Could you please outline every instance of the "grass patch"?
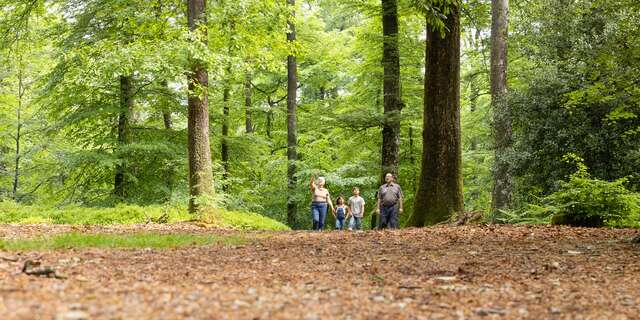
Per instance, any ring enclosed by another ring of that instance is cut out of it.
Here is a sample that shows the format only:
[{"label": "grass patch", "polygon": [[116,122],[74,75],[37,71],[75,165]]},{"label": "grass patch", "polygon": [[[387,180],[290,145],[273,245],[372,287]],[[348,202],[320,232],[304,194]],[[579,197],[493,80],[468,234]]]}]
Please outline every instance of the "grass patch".
[{"label": "grass patch", "polygon": [[[137,224],[157,221],[161,217],[167,217],[167,223],[191,221],[194,217],[188,213],[186,206],[172,205],[158,205],[144,206],[120,204],[114,207],[97,207],[67,206],[58,208],[47,206],[32,205],[28,206],[9,201],[0,201],[0,224],[32,224],[36,223],[53,224],[88,225]],[[287,226],[277,221],[255,213],[220,210],[215,210],[215,224],[221,227],[244,230],[290,230]]]},{"label": "grass patch", "polygon": [[130,234],[94,234],[72,233],[65,233],[46,238],[14,240],[0,240],[0,249],[14,251],[37,251],[76,248],[173,248],[194,245],[198,246],[218,244],[219,245],[239,245],[247,243],[248,239],[240,235],[231,235],[227,236],[215,235],[169,234],[144,233]]}]

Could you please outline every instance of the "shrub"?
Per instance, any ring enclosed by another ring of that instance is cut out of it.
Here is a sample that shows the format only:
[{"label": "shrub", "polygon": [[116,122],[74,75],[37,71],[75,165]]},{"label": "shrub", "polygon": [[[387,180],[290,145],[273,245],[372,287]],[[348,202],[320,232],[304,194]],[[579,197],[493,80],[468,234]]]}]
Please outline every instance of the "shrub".
[{"label": "shrub", "polygon": [[519,211],[511,212],[504,212],[502,221],[512,223],[547,223],[565,225],[593,227],[608,226],[638,226],[638,214],[640,210],[640,195],[630,191],[624,186],[628,179],[624,178],[610,182],[592,178],[587,172],[587,168],[582,163],[580,158],[574,157],[578,165],[578,170],[569,177],[568,181],[558,181],[558,190],[551,194],[540,199],[540,204],[527,204],[525,208]]}]

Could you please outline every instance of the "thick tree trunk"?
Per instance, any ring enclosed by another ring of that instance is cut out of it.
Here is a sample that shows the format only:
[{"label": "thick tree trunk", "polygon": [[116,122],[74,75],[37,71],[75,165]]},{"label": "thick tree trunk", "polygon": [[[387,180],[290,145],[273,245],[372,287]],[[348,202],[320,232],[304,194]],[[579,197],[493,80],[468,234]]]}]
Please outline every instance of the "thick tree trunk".
[{"label": "thick tree trunk", "polygon": [[512,132],[511,117],[507,97],[507,46],[508,24],[508,0],[492,0],[491,52],[491,93],[494,118],[493,118],[495,142],[495,152],[494,177],[492,195],[492,217],[495,217],[498,210],[508,208],[510,205],[512,190],[512,179],[509,164],[505,157],[512,144]]},{"label": "thick tree trunk", "polygon": [[[288,164],[287,177],[288,181],[287,204],[287,221],[290,226],[294,226],[297,212],[297,205],[294,199],[294,195],[297,183],[296,178],[297,144],[297,120],[296,116],[297,102],[297,63],[295,54],[290,52],[287,59],[288,82],[287,85],[287,126],[288,130],[287,139],[287,154]],[[287,33],[287,40],[291,46],[296,42],[296,30],[294,21],[295,17],[295,11],[293,11],[288,20],[288,25],[289,29]],[[295,5],[295,0],[287,0],[288,5],[294,10]]]},{"label": "thick tree trunk", "polygon": [[381,168],[380,182],[384,184],[384,177],[386,173],[390,172],[397,176],[398,171],[400,139],[400,117],[402,105],[401,101],[400,84],[400,62],[398,42],[398,27],[397,0],[382,0],[383,43],[383,52],[382,63],[384,71],[383,85],[384,107],[384,112],[385,118],[382,133]]},{"label": "thick tree trunk", "polygon": [[427,25],[426,66],[424,103],[422,167],[418,189],[415,197],[414,210],[409,224],[415,226],[431,225],[446,220],[453,215],[463,211],[462,181],[461,174],[460,109],[460,25],[459,10],[458,6],[452,6],[451,11],[444,21],[445,37],[441,38],[439,30],[433,30],[433,26]]},{"label": "thick tree trunk", "polygon": [[[213,195],[213,183],[210,146],[209,141],[208,89],[208,74],[205,62],[190,57],[190,72],[188,76],[188,87],[189,91],[188,102],[188,142],[189,164],[189,184],[190,192],[189,211],[193,213],[198,212],[199,206],[196,201],[197,197]],[[206,16],[206,0],[188,0],[188,22],[190,30],[197,33],[200,42],[207,43]]]},{"label": "thick tree trunk", "polygon": [[253,133],[254,129],[253,130],[252,117],[252,90],[251,86],[252,76],[248,70],[245,74],[244,94],[245,98],[245,127],[246,133]]},{"label": "thick tree trunk", "polygon": [[133,109],[134,104],[133,95],[134,93],[131,76],[120,76],[120,111],[118,117],[117,140],[117,144],[118,164],[116,165],[116,169],[114,181],[114,194],[121,199],[127,198],[126,181],[126,167],[127,158],[122,150],[130,141],[129,122]]}]

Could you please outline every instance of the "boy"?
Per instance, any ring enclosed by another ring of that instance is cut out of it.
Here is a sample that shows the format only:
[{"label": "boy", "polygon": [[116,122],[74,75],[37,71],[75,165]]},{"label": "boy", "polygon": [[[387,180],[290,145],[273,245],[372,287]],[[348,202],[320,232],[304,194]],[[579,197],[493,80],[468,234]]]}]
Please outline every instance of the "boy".
[{"label": "boy", "polygon": [[[349,207],[348,213],[352,218],[354,222],[356,230],[361,230],[362,226],[362,220],[364,217],[365,207],[365,203],[364,199],[360,195],[360,191],[358,187],[354,187],[352,190],[353,196],[349,198],[348,203],[348,209]],[[348,230],[352,230],[351,224]]]}]

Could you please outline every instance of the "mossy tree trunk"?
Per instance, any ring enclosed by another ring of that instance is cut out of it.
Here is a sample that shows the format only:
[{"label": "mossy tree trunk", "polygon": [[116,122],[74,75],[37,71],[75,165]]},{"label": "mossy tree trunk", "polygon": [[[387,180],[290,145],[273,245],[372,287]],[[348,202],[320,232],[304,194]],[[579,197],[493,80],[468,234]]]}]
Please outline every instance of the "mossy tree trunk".
[{"label": "mossy tree trunk", "polygon": [[413,213],[409,223],[414,226],[423,226],[430,225],[446,220],[453,215],[463,211],[462,180],[461,175],[460,105],[460,25],[459,8],[453,4],[449,13],[444,21],[444,38],[439,31],[427,23],[426,63],[424,98],[423,140],[422,163],[418,189],[415,197]]},{"label": "mossy tree trunk", "polygon": [[[195,213],[200,209],[196,201],[198,197],[213,195],[213,183],[210,146],[209,141],[208,87],[208,73],[205,62],[190,57],[190,71],[188,75],[188,143],[189,165],[189,190],[190,194],[189,211]],[[197,34],[199,42],[207,44],[206,15],[206,0],[188,0],[188,21],[189,29]]]},{"label": "mossy tree trunk", "polygon": [[118,163],[116,166],[114,182],[114,194],[122,200],[127,197],[126,182],[126,163],[128,158],[123,150],[130,141],[130,120],[134,105],[134,92],[132,76],[128,75],[124,75],[119,77],[120,87],[120,100],[119,104],[120,110],[118,115],[117,134],[117,144],[116,151],[118,159]]}]

